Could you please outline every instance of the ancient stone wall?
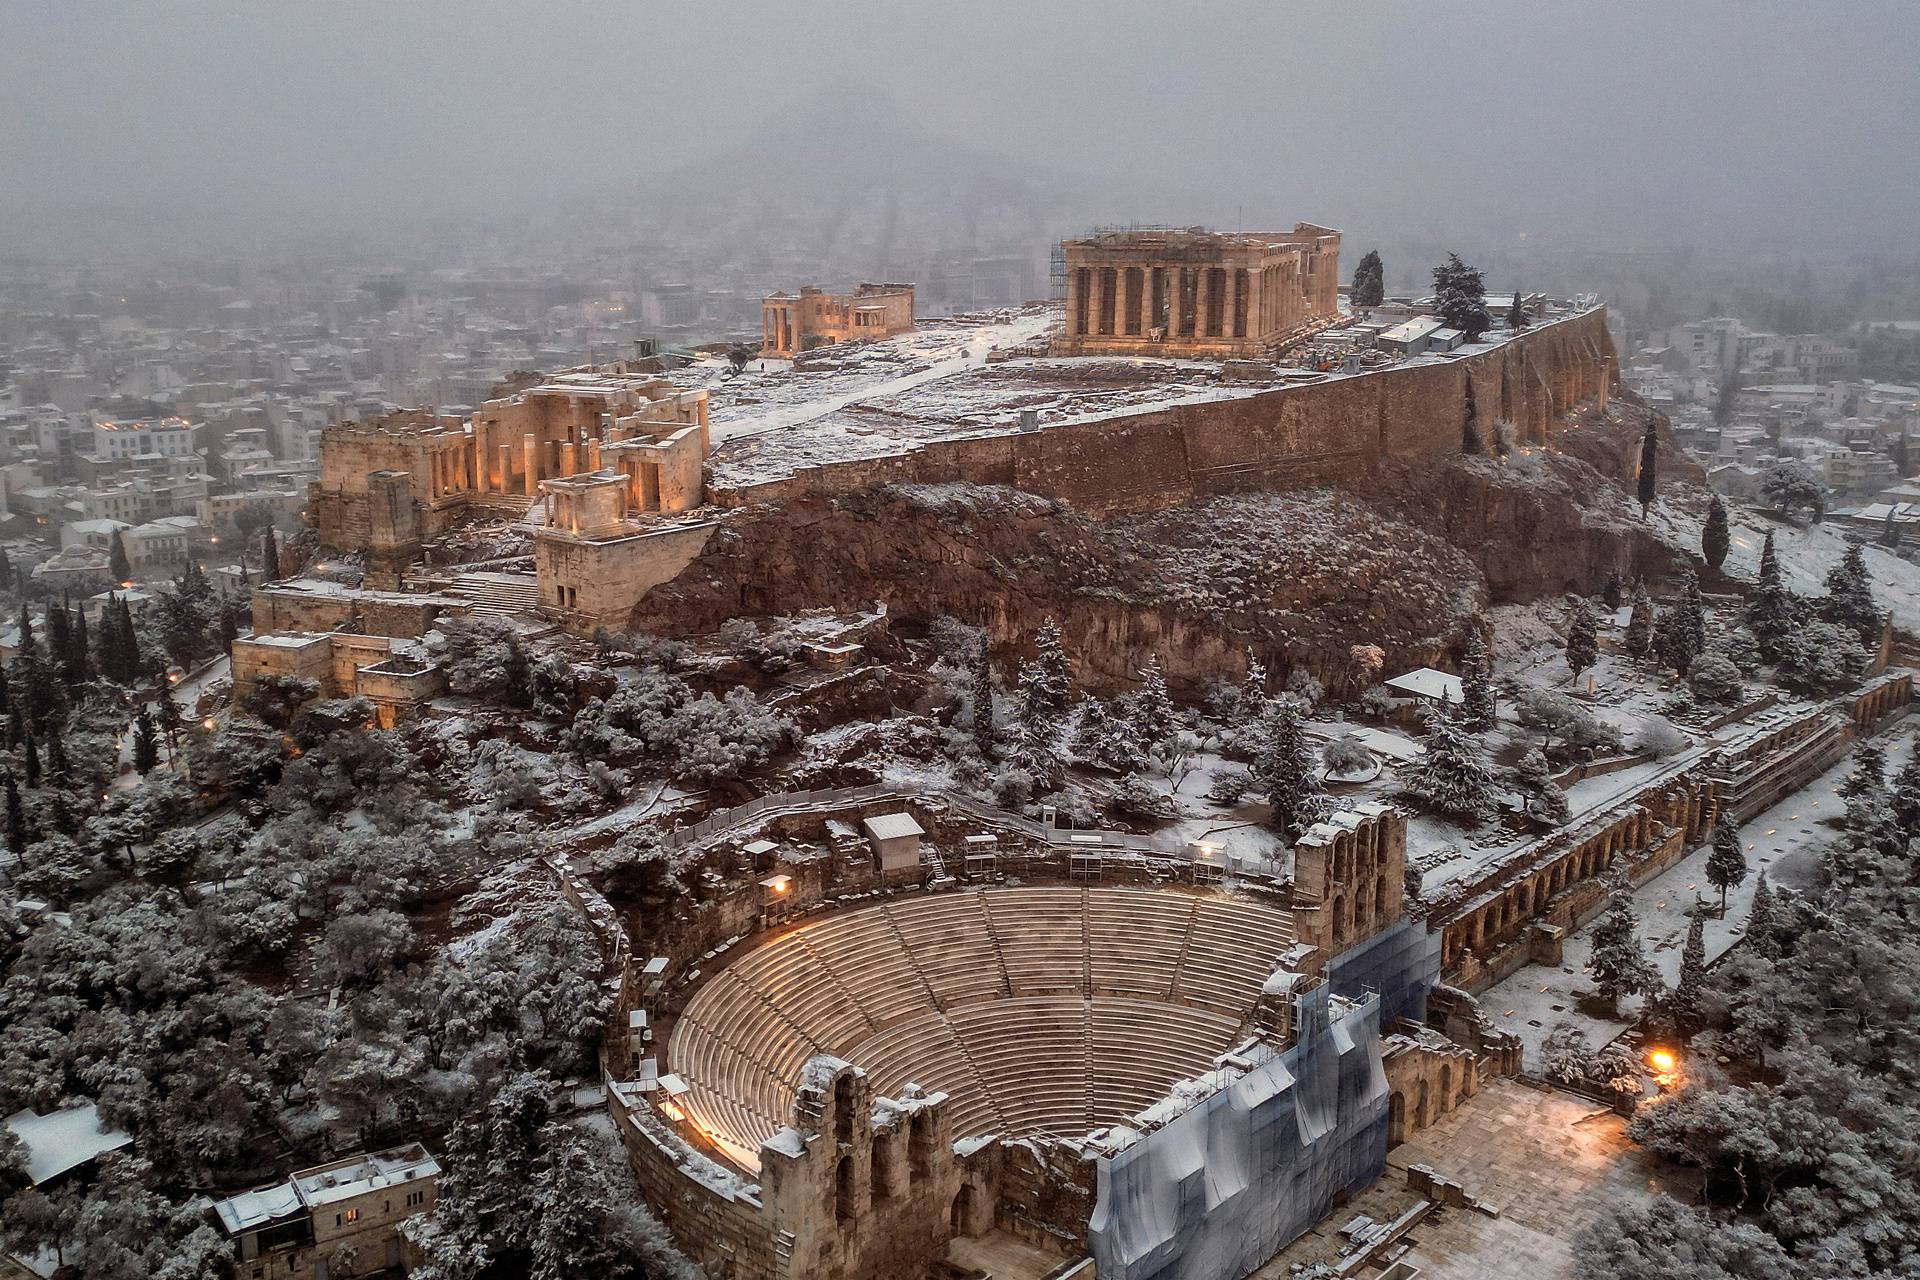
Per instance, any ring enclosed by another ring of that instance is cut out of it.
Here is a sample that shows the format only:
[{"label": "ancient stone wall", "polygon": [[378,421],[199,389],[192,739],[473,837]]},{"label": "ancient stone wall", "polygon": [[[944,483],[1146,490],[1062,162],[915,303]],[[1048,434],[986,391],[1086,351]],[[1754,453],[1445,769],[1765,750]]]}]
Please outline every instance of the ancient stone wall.
[{"label": "ancient stone wall", "polygon": [[601,626],[625,629],[635,606],[650,589],[674,578],[698,556],[717,526],[708,522],[664,528],[627,537],[594,538],[574,536],[557,529],[540,529],[535,540],[535,558],[543,605],[564,610],[568,627],[584,633]]},{"label": "ancient stone wall", "polygon": [[296,588],[256,587],[251,596],[253,627],[257,634],[350,630],[361,634],[413,638],[426,634],[441,615],[464,610],[466,603],[439,595],[406,595],[394,593],[346,591],[335,594],[318,594]]},{"label": "ancient stone wall", "polygon": [[1487,352],[1441,363],[1409,365],[1252,395],[1049,426],[1032,432],[932,441],[909,452],[802,468],[789,478],[738,487],[710,486],[709,498],[731,507],[813,494],[845,494],[883,483],[953,483],[1007,484],[1099,513],[1156,508],[1208,495],[1359,479],[1384,457],[1450,456],[1460,452],[1471,400],[1478,433],[1490,442],[1497,421],[1511,421],[1520,441],[1545,441],[1562,417],[1581,404],[1604,404],[1614,379],[1614,354],[1603,307],[1519,334]]}]

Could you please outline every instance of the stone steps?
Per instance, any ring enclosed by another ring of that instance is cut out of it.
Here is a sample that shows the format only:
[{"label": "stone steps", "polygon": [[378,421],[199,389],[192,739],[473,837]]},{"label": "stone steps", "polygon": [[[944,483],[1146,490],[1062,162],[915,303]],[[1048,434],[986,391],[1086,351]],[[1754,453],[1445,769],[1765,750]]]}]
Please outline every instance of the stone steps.
[{"label": "stone steps", "polygon": [[475,614],[505,617],[535,613],[540,605],[538,582],[534,575],[478,572],[458,575],[445,589],[445,594],[467,601]]}]

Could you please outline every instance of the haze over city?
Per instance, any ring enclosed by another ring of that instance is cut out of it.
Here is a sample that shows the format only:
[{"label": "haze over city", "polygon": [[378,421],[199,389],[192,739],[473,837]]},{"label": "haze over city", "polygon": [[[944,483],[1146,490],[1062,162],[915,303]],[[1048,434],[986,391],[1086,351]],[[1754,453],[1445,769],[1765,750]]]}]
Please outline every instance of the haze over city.
[{"label": "haze over city", "polygon": [[1920,95],[1908,3],[1132,4],[153,3],[12,0],[0,20],[0,1280],[1863,1280],[1920,1275],[1920,937],[1920,455]]}]

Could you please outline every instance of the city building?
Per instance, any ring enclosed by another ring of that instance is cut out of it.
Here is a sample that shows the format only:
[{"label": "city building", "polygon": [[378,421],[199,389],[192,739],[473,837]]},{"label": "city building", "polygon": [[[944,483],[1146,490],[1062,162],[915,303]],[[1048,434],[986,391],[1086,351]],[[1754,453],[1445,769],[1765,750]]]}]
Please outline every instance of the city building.
[{"label": "city building", "polygon": [[440,1166],[418,1143],[385,1151],[354,1156],[298,1172],[282,1182],[218,1200],[208,1211],[232,1246],[237,1275],[245,1280],[333,1280],[340,1276],[366,1277],[397,1273],[405,1266],[406,1250],[397,1227],[408,1218],[433,1208]]}]

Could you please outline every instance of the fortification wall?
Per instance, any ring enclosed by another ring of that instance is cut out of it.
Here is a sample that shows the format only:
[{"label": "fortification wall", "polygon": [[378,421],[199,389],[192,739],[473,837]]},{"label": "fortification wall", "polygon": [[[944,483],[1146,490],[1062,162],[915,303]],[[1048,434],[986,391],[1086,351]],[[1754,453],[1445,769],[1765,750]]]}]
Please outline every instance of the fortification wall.
[{"label": "fortification wall", "polygon": [[1615,377],[1615,358],[1603,307],[1527,331],[1484,353],[1442,363],[1403,366],[1242,397],[1053,425],[1032,432],[931,441],[910,452],[803,467],[790,477],[751,485],[708,487],[711,502],[734,507],[801,496],[851,493],[877,484],[969,482],[1012,486],[1098,512],[1152,509],[1210,495],[1346,480],[1365,475],[1383,457],[1445,456],[1460,452],[1470,399],[1479,433],[1490,441],[1496,421],[1512,422],[1520,441],[1544,441],[1563,416],[1582,403],[1604,403]]}]

